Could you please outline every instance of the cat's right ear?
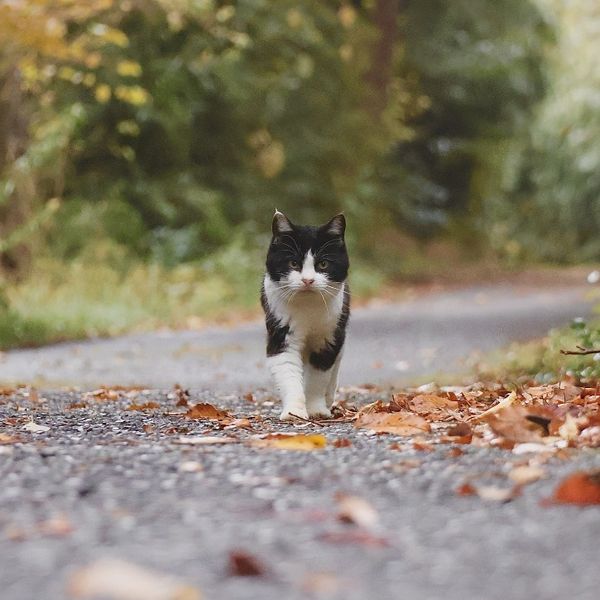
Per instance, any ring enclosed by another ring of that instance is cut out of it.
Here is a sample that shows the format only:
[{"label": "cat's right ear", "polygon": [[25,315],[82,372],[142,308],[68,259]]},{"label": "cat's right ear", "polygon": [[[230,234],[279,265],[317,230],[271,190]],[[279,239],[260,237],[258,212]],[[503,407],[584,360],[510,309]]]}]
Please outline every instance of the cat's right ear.
[{"label": "cat's right ear", "polygon": [[277,236],[286,233],[292,232],[293,228],[292,224],[286,216],[281,212],[276,209],[273,217],[272,226],[272,230],[273,236]]}]

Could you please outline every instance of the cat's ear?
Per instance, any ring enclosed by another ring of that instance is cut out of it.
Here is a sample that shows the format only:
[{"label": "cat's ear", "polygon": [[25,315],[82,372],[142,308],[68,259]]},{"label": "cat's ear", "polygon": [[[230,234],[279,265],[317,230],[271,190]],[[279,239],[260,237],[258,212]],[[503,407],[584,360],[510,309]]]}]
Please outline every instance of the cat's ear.
[{"label": "cat's ear", "polygon": [[272,232],[274,236],[280,235],[284,233],[288,233],[293,231],[293,226],[289,219],[281,212],[276,209],[273,217],[272,226]]},{"label": "cat's ear", "polygon": [[332,218],[327,224],[322,227],[329,235],[343,237],[345,232],[346,226],[346,220],[344,214],[340,213]]}]

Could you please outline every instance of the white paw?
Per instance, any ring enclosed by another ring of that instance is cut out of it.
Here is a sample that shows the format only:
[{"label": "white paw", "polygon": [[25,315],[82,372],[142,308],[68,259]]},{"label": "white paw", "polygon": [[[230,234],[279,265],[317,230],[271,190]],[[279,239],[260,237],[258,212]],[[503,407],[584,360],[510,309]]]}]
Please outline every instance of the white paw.
[{"label": "white paw", "polygon": [[308,414],[311,418],[330,418],[332,415],[324,400],[320,399],[312,402],[307,402]]}]

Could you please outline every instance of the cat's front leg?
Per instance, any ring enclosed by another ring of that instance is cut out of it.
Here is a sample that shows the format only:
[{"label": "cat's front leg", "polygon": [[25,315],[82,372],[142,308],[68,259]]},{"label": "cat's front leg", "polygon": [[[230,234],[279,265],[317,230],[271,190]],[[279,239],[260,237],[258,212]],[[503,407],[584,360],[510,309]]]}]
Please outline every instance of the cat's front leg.
[{"label": "cat's front leg", "polygon": [[331,369],[327,370],[320,369],[310,364],[306,364],[304,373],[305,375],[305,388],[306,404],[309,417],[319,417],[328,418],[332,416],[326,402],[326,395],[331,376]]},{"label": "cat's front leg", "polygon": [[304,390],[303,379],[303,367],[300,352],[295,349],[290,347],[277,354],[267,358],[267,362],[276,389],[282,401],[282,411],[279,417],[283,420],[293,420],[294,416],[306,419],[308,415]]},{"label": "cat's front leg", "polygon": [[330,375],[325,394],[326,405],[330,410],[334,403],[337,390],[338,386],[338,380],[339,370],[343,352],[343,347],[339,353],[331,370],[329,373]]}]

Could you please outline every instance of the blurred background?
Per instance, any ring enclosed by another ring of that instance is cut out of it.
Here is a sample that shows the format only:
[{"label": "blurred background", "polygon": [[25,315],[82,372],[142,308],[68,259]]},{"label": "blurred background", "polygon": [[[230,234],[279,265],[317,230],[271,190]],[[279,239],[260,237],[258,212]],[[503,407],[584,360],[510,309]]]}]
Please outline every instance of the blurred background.
[{"label": "blurred background", "polygon": [[164,325],[193,326],[228,313],[254,310],[275,206],[300,223],[320,223],[342,209],[349,219],[349,241],[353,255],[353,285],[357,295],[370,296],[397,282],[434,280],[450,272],[478,273],[544,263],[580,263],[600,260],[600,6],[596,0],[237,0],[3,0],[0,7],[0,349]]}]

